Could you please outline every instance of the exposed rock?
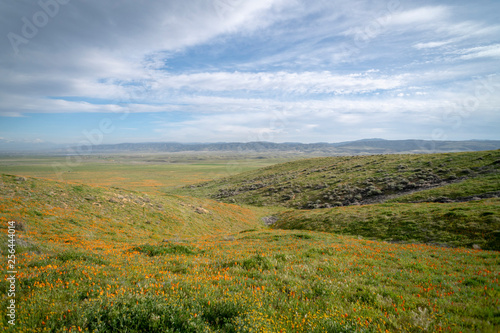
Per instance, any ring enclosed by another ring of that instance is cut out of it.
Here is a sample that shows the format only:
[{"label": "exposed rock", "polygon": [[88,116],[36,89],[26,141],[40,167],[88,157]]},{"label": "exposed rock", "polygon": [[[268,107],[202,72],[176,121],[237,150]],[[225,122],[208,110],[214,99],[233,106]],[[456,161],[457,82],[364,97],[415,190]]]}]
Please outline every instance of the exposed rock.
[{"label": "exposed rock", "polygon": [[481,248],[478,244],[474,244],[472,245],[473,249],[478,250],[482,249]]},{"label": "exposed rock", "polygon": [[20,177],[16,178],[16,181],[20,182],[24,182],[27,181],[27,178],[23,177]]},{"label": "exposed rock", "polygon": [[209,212],[209,211],[201,207],[196,207],[195,210],[196,213],[203,214],[208,214]]},{"label": "exposed rock", "polygon": [[262,220],[265,224],[269,226],[270,225],[272,225],[278,221],[278,218],[275,216],[266,216],[268,217],[263,217]]}]

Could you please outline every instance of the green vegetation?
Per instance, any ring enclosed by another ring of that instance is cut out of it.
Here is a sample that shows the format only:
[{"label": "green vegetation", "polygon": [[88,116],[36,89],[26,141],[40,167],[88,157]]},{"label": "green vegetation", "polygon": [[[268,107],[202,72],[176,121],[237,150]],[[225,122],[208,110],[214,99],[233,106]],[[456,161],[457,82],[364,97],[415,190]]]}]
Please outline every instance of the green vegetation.
[{"label": "green vegetation", "polygon": [[443,204],[436,203],[418,204],[386,204],[344,207],[317,210],[301,211],[288,211],[280,214],[277,222],[271,227],[285,229],[302,229],[361,236],[365,238],[397,242],[434,244],[446,246],[460,246],[472,248],[474,244],[484,249],[500,250],[500,199],[496,198],[470,202]]},{"label": "green vegetation", "polygon": [[454,200],[469,200],[473,197],[478,196],[487,197],[500,195],[500,173],[492,173],[494,174],[482,175],[477,177],[464,180],[459,182],[446,185],[433,189],[420,191],[388,200],[387,202],[430,202],[434,201],[439,202],[446,202]]},{"label": "green vegetation", "polygon": [[136,251],[142,253],[152,256],[162,255],[179,253],[180,254],[196,254],[195,250],[194,250],[189,247],[182,245],[175,244],[163,245],[156,246],[147,244],[147,245],[138,246],[132,248],[132,251]]},{"label": "green vegetation", "polygon": [[128,190],[67,184],[31,178],[25,179],[13,176],[2,175],[0,185],[2,192],[2,199],[0,203],[0,219],[5,223],[9,220],[15,220],[22,224],[26,237],[23,241],[32,244],[40,244],[48,234],[52,240],[62,238],[65,244],[85,244],[98,238],[102,241],[111,241],[117,244],[128,243],[133,239],[137,244],[155,241],[176,240],[187,235],[188,239],[192,237],[227,234],[254,227],[258,217],[249,209],[217,202],[207,199],[199,199],[176,196],[155,196]]},{"label": "green vegetation", "polygon": [[[442,248],[429,246],[392,244],[318,232],[261,229],[256,231],[243,230],[229,238],[220,236],[199,238],[181,242],[133,244],[137,239],[130,239],[128,244],[110,240],[103,241],[97,237],[82,244],[67,244],[63,238],[54,239],[51,234],[39,235],[41,247],[37,252],[18,253],[19,288],[16,332],[36,330],[60,331],[139,332],[274,332],[278,331],[305,332],[438,331],[442,330],[495,332],[499,326],[498,299],[500,295],[498,280],[498,255],[492,252]],[[167,249],[158,255],[150,256],[148,250]],[[0,288],[4,294],[8,284],[3,280]],[[4,330],[8,325],[3,314],[1,325]],[[18,239],[26,239],[26,233],[21,232]],[[60,228],[65,223],[55,222]]]},{"label": "green vegetation", "polygon": [[[324,208],[381,202],[406,193],[482,177],[480,181],[471,183],[466,191],[467,195],[481,194],[485,191],[499,191],[500,187],[498,175],[500,168],[500,151],[495,151],[417,155],[386,155],[316,158],[296,161],[280,164],[185,188],[180,193],[196,196],[209,197],[226,202],[251,204],[256,206],[277,205],[293,208],[306,209]],[[493,184],[483,185],[491,179]]]},{"label": "green vegetation", "polygon": [[172,187],[188,185],[223,177],[285,161],[285,158],[264,158],[258,155],[254,156],[240,155],[213,155],[205,156],[201,153],[196,155],[190,154],[172,154],[168,155],[152,154],[85,156],[73,157],[50,157],[42,156],[14,157],[0,156],[0,173],[10,174],[27,177],[33,177],[70,183],[82,183],[95,186],[117,187],[152,194],[160,194]]},{"label": "green vegetation", "polygon": [[[77,183],[59,182],[29,177],[27,173],[15,172],[18,176],[2,175],[0,179],[0,243],[7,244],[7,221],[16,221],[16,327],[8,325],[6,313],[8,298],[4,296],[0,302],[0,330],[10,332],[311,332],[498,332],[500,325],[500,264],[498,253],[490,250],[500,250],[500,199],[495,197],[500,188],[498,183],[499,151],[471,153],[318,158],[280,164],[180,189],[172,188],[188,179],[204,179],[197,170],[203,162],[179,164],[178,183],[169,187],[169,194],[146,187],[147,193],[134,190],[134,181],[143,182],[140,167],[149,166],[157,171],[159,181],[165,173],[175,171],[157,161],[138,165],[121,159],[125,181],[121,188],[105,187],[106,180],[97,176],[107,164],[84,164],[74,172]],[[6,275],[0,283],[0,292],[5,296],[10,285]],[[1,246],[2,257],[6,260],[8,246]],[[108,178],[116,165],[109,164]],[[94,186],[83,184],[92,177]],[[263,222],[274,223],[269,229]],[[296,210],[305,206],[315,209]]]}]

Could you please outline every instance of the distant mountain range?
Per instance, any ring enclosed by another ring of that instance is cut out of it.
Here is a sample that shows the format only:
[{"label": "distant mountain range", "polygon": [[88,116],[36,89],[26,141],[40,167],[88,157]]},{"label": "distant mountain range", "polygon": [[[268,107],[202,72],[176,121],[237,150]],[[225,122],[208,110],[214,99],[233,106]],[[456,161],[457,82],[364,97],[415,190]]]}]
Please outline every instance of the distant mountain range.
[{"label": "distant mountain range", "polygon": [[[395,140],[373,139],[362,139],[364,140],[334,143],[312,143],[308,144],[291,142],[284,143],[262,142],[252,142],[242,143],[236,142],[202,143],[157,142],[143,143],[127,143],[98,145],[90,147],[84,147],[85,154],[90,152],[94,154],[135,153],[167,153],[190,152],[231,152],[236,153],[240,152],[249,153],[292,153],[310,155],[351,155],[374,154],[415,153],[454,152],[491,150],[500,149],[500,140],[441,141],[419,140]],[[0,141],[0,152],[7,153],[73,154],[81,151],[75,147],[45,144],[30,144],[26,143],[17,146]]]},{"label": "distant mountain range", "polygon": [[441,141],[364,139],[356,141],[336,143],[312,143],[308,144],[300,143],[251,142],[245,143],[232,142],[212,143],[177,143],[173,142],[127,143],[108,145],[100,145],[92,147],[92,153],[150,152],[148,153],[169,152],[252,152],[261,153],[284,152],[326,155],[337,154],[341,155],[348,154],[380,154],[403,153],[449,152],[493,150],[500,149],[500,140],[490,141],[477,140],[465,141]]}]

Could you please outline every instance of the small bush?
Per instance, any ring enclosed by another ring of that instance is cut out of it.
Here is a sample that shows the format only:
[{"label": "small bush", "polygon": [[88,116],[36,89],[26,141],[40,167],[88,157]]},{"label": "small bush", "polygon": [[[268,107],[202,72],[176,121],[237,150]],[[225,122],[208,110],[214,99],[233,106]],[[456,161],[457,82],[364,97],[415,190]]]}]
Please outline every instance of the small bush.
[{"label": "small bush", "polygon": [[295,234],[293,235],[295,238],[302,239],[313,239],[313,236],[312,236],[308,234]]},{"label": "small bush", "polygon": [[67,251],[68,252],[63,252],[54,256],[54,258],[64,262],[69,261],[87,261],[95,264],[102,265],[108,264],[108,262],[107,261],[102,259],[99,255],[93,254],[83,253],[79,252]]},{"label": "small bush", "polygon": [[75,192],[80,193],[84,191],[84,187],[81,185],[76,185],[72,187]]},{"label": "small bush", "polygon": [[90,305],[83,314],[84,322],[84,326],[88,331],[105,332],[204,332],[210,331],[208,325],[199,318],[193,317],[188,309],[182,304],[167,304],[163,298],[152,296],[133,296],[111,301],[109,300],[102,302],[95,302]]},{"label": "small bush", "polygon": [[255,256],[245,260],[241,263],[242,267],[248,270],[253,269],[262,269],[264,270],[271,269],[273,266],[269,259],[259,254]]},{"label": "small bush", "polygon": [[369,330],[359,329],[358,329],[356,325],[352,323],[347,323],[343,324],[330,320],[325,320],[317,326],[317,328],[312,332],[315,333],[341,333],[362,332],[366,332]]},{"label": "small bush", "polygon": [[364,303],[370,305],[375,305],[376,303],[376,298],[375,294],[363,289],[359,288],[357,288],[356,292],[352,293],[348,296],[348,300],[352,303],[361,302],[359,303]]},{"label": "small bush", "polygon": [[234,319],[240,316],[242,312],[242,308],[239,304],[229,301],[216,301],[218,302],[207,303],[204,307],[204,311],[202,317],[212,326],[221,329],[225,332],[237,332],[237,327],[235,324]]},{"label": "small bush", "polygon": [[484,286],[487,282],[487,280],[482,277],[473,277],[465,279],[462,283],[466,286],[475,286],[473,287],[480,286]]},{"label": "small bush", "polygon": [[196,254],[198,251],[186,246],[177,244],[171,244],[167,245],[144,245],[135,247],[130,250],[146,254],[149,256],[154,256],[170,254]]}]

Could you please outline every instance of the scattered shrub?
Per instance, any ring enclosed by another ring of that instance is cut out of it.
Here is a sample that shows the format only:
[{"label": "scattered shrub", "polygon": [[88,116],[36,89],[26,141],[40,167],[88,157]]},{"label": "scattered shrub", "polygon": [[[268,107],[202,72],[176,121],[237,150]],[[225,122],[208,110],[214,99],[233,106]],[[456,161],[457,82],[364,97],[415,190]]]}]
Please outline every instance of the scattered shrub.
[{"label": "scattered shrub", "polygon": [[177,244],[170,244],[166,245],[145,245],[133,247],[131,250],[146,254],[149,256],[154,256],[170,254],[196,254],[198,251],[186,246]]}]

